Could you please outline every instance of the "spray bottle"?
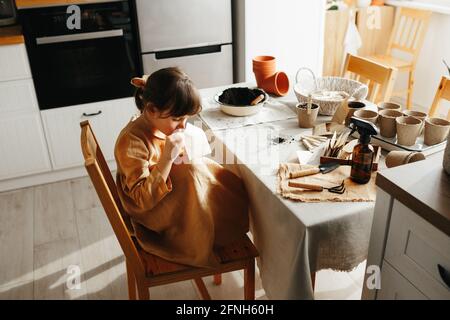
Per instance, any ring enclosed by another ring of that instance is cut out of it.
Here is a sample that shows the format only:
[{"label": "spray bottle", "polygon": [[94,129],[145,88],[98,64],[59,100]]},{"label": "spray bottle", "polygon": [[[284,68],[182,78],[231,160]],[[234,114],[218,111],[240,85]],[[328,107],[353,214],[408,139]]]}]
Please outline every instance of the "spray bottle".
[{"label": "spray bottle", "polygon": [[359,134],[359,143],[354,147],[352,155],[351,179],[356,182],[362,184],[368,183],[371,177],[374,154],[374,150],[370,143],[371,136],[378,134],[378,129],[374,124],[368,121],[353,117],[350,118],[350,128],[352,129],[352,133],[357,130]]}]

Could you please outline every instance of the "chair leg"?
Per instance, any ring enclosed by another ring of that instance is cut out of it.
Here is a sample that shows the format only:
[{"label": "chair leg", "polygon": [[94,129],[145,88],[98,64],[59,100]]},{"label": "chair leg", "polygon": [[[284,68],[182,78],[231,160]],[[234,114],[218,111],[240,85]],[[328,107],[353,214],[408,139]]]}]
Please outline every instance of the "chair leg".
[{"label": "chair leg", "polygon": [[214,278],[213,283],[216,285],[221,285],[222,281],[222,274],[217,274],[213,276]]},{"label": "chair leg", "polygon": [[203,300],[211,300],[211,298],[207,289],[202,279],[203,278],[195,278],[194,280],[197,287]]},{"label": "chair leg", "polygon": [[128,285],[128,290],[129,300],[135,300],[137,299],[136,290],[136,282],[134,274],[127,260],[126,265],[126,266]]},{"label": "chair leg", "polygon": [[255,300],[255,260],[251,259],[248,264],[244,270],[244,299],[247,300]]},{"label": "chair leg", "polygon": [[410,110],[412,105],[412,99],[414,83],[414,71],[413,69],[409,71],[408,87],[407,94],[407,98],[406,105],[408,110]]},{"label": "chair leg", "polygon": [[149,288],[146,286],[140,285],[138,281],[137,285],[138,297],[139,300],[148,300],[150,299]]},{"label": "chair leg", "polygon": [[311,274],[311,278],[313,293],[315,289],[316,273],[317,272],[312,272]]}]

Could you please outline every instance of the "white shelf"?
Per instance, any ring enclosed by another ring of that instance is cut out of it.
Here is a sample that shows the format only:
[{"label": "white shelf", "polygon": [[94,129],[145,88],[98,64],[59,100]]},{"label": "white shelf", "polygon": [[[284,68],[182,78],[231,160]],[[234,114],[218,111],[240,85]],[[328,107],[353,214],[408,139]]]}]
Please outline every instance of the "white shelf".
[{"label": "white shelf", "polygon": [[425,3],[418,1],[403,1],[393,0],[389,0],[385,2],[385,4],[398,7],[406,7],[410,8],[419,9],[429,10],[436,13],[445,14],[450,15],[450,6],[434,5],[436,4]]}]

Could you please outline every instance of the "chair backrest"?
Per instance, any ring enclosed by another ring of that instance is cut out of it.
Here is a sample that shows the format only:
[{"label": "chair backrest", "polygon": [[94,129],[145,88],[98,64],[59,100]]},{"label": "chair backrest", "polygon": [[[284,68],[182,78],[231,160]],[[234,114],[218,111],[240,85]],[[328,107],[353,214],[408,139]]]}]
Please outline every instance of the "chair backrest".
[{"label": "chair backrest", "polygon": [[116,236],[128,262],[133,269],[134,272],[140,275],[145,272],[144,266],[134,242],[129,231],[131,227],[130,223],[121,204],[114,180],[96,138],[88,121],[87,120],[80,123],[81,129],[81,147],[85,162],[85,166],[105,211]]},{"label": "chair backrest", "polygon": [[429,20],[431,15],[431,11],[422,10],[403,7],[397,9],[396,17],[388,45],[387,51],[387,55],[391,55],[394,48],[412,55],[412,62],[415,63],[424,41],[425,36],[428,28]]},{"label": "chair backrest", "polygon": [[[441,100],[444,99],[450,101],[450,77],[446,76],[442,76],[440,83],[437,90],[432,104],[430,108],[428,116],[433,117],[439,105]],[[450,111],[449,109],[447,116],[447,120],[450,121]]]},{"label": "chair backrest", "polygon": [[380,101],[388,101],[390,99],[397,74],[397,69],[395,68],[386,66],[358,56],[347,54],[343,72],[343,77],[353,79],[361,82],[367,85],[369,89],[367,100],[377,103]]}]

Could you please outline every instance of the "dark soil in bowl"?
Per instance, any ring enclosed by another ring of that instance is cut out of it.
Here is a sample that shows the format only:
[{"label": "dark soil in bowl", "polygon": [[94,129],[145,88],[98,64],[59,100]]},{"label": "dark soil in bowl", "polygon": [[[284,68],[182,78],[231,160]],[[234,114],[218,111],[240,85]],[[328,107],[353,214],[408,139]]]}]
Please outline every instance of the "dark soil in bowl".
[{"label": "dark soil in bowl", "polygon": [[[231,88],[224,90],[218,98],[221,103],[238,106],[248,106],[255,98],[264,93],[261,89],[252,89],[244,87],[237,87],[235,88]],[[266,100],[264,98],[262,102]]]}]

